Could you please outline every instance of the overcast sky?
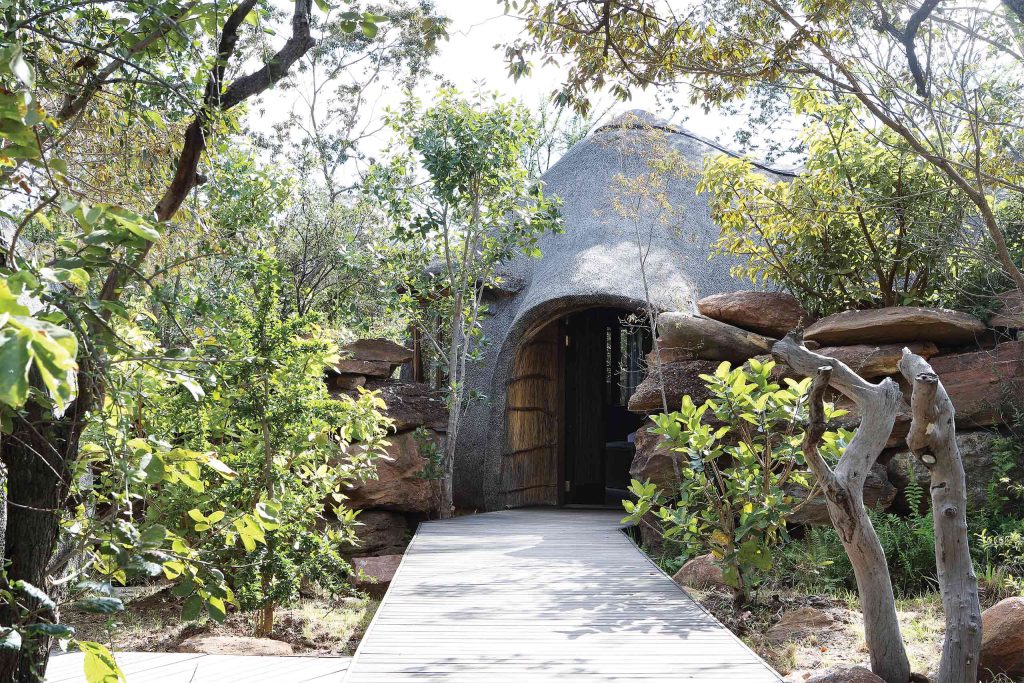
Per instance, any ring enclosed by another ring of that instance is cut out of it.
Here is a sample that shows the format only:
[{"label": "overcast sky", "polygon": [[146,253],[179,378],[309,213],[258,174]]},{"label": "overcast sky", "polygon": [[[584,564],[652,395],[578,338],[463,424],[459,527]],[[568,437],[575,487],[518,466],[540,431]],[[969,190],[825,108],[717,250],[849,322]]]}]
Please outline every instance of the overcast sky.
[{"label": "overcast sky", "polygon": [[[561,70],[556,66],[537,67],[531,76],[515,81],[507,73],[502,44],[513,40],[523,29],[522,20],[504,14],[503,6],[494,0],[434,0],[439,12],[450,18],[449,40],[439,43],[439,53],[431,62],[432,71],[467,94],[480,88],[517,99],[534,109],[557,88],[561,80]],[[706,114],[695,108],[675,110],[663,101],[666,91],[662,90],[661,100],[650,90],[635,92],[630,102],[618,102],[609,96],[600,97],[593,111],[601,117],[593,123],[598,124],[629,109],[644,109],[707,138],[723,140],[727,145],[731,134],[727,128],[727,119],[714,113]],[[275,90],[267,94],[262,107],[255,107],[250,116],[250,124],[258,130],[266,130],[273,122],[281,120],[302,95],[294,90]],[[365,115],[370,122],[379,123],[386,107],[399,105],[403,94],[399,89],[381,83],[381,92],[370,98]],[[386,147],[390,134],[383,131],[361,145],[362,151],[376,157]],[[436,79],[420,84],[417,94],[427,102],[439,85]]]}]

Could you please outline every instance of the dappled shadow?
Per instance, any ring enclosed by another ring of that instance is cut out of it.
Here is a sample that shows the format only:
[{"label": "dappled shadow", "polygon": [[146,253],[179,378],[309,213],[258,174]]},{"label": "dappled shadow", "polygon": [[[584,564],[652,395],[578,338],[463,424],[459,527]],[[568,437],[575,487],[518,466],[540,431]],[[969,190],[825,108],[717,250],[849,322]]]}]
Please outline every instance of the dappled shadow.
[{"label": "dappled shadow", "polygon": [[530,509],[491,513],[422,525],[371,629],[362,642],[348,680],[484,680],[561,678],[566,677],[590,680],[690,679],[755,682],[780,680],[775,673],[650,562],[619,529],[619,512]]}]

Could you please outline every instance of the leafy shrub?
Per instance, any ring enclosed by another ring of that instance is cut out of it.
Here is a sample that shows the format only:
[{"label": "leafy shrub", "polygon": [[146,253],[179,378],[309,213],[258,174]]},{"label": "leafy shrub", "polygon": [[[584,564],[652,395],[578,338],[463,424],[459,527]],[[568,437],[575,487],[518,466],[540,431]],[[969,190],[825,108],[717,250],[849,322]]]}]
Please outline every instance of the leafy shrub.
[{"label": "leafy shrub", "polygon": [[965,271],[982,287],[981,277],[998,269],[979,252],[977,230],[966,223],[966,201],[931,164],[924,162],[891,133],[859,129],[849,110],[810,102],[802,105],[812,120],[804,135],[809,155],[799,175],[790,181],[772,181],[748,161],[723,155],[708,159],[698,190],[709,194],[712,216],[721,230],[715,253],[741,257],[744,261],[732,269],[734,275],[756,282],[770,281],[781,284],[814,313],[827,314],[851,308],[868,308],[881,306],[949,304],[960,297]]},{"label": "leafy shrub", "polygon": [[[931,514],[912,514],[904,518],[892,513],[869,509],[868,513],[886,556],[894,591],[898,597],[911,597],[934,588],[937,581],[937,572],[935,559],[933,522]],[[775,577],[781,583],[796,586],[809,591],[823,591],[833,593],[843,590],[857,590],[852,566],[837,532],[833,527],[812,527],[803,539],[791,541],[782,549]]]},{"label": "leafy shrub", "polygon": [[[655,416],[653,433],[664,436],[671,451],[681,456],[680,480],[675,491],[661,492],[654,483],[633,481],[630,488],[638,501],[623,503],[633,522],[655,518],[665,539],[678,544],[688,556],[711,551],[720,562],[726,582],[734,588],[738,600],[746,600],[755,578],[772,567],[772,552],[786,536],[785,522],[796,504],[784,488],[788,483],[810,488],[801,448],[802,424],[806,417],[805,395],[810,382],[787,379],[785,390],[772,380],[773,362],[748,361],[748,366],[732,369],[728,362],[722,363],[712,375],[701,375],[713,396],[697,407],[687,395],[679,411]],[[851,434],[828,432],[824,440],[826,457],[836,458]],[[827,407],[829,415],[839,415]]]},{"label": "leafy shrub", "polygon": [[[243,609],[263,609],[263,630],[271,627],[274,606],[296,598],[301,578],[308,577],[333,595],[346,589],[351,570],[341,555],[354,537],[355,513],[342,506],[344,485],[372,475],[374,458],[383,451],[388,420],[380,412],[385,405],[375,393],[361,392],[358,398],[328,396],[323,370],[336,356],[336,347],[312,317],[281,314],[281,267],[274,259],[260,255],[250,269],[251,283],[247,291],[229,297],[224,311],[215,321],[215,331],[197,330],[208,356],[199,367],[207,388],[192,388],[199,401],[180,391],[166,396],[159,406],[163,434],[195,452],[214,452],[232,475],[207,485],[185,481],[185,485],[169,488],[150,505],[147,515],[196,547],[200,559],[223,569],[235,601]],[[185,598],[185,619],[197,616],[201,603],[193,597],[204,588],[193,581],[182,581],[175,592]]]}]

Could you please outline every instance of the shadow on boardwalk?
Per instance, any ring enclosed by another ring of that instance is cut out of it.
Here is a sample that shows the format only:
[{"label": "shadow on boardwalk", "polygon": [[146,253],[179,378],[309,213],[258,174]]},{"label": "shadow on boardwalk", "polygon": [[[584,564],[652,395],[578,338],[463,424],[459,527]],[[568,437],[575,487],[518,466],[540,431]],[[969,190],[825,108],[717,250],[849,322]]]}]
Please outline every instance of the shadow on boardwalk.
[{"label": "shadow on boardwalk", "polygon": [[681,680],[700,682],[775,683],[781,678],[643,556],[620,530],[619,513],[587,510],[524,509],[477,515],[421,525],[385,598],[359,648],[345,680],[349,683],[375,683],[409,681],[606,681]]}]

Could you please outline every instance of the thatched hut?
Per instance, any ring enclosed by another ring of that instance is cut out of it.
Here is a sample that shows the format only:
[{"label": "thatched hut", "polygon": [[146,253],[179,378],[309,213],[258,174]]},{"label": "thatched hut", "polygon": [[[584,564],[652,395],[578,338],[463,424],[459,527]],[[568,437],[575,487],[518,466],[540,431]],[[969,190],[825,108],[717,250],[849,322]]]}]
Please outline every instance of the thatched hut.
[{"label": "thatched hut", "polygon": [[[627,318],[646,309],[647,294],[657,310],[694,310],[698,297],[738,289],[741,283],[729,277],[730,261],[708,256],[718,234],[706,200],[695,192],[702,157],[727,151],[683,129],[667,125],[642,112],[631,112],[604,126],[570,149],[543,177],[545,192],[559,196],[566,230],[540,239],[541,258],[520,257],[504,265],[501,285],[487,292],[488,315],[483,328],[489,346],[482,362],[468,368],[467,386],[487,398],[471,405],[460,432],[455,487],[458,505],[486,510],[529,505],[604,504],[627,485],[632,448],[630,435],[640,424],[640,418],[625,410],[629,395],[644,375],[643,355],[650,350],[650,335]],[[650,170],[649,159],[667,149],[676,150],[693,172],[671,177],[663,194],[673,209],[667,213],[656,207],[658,197],[635,202],[635,188],[627,188],[622,179],[636,178]],[[764,166],[765,173],[787,175]]]}]

